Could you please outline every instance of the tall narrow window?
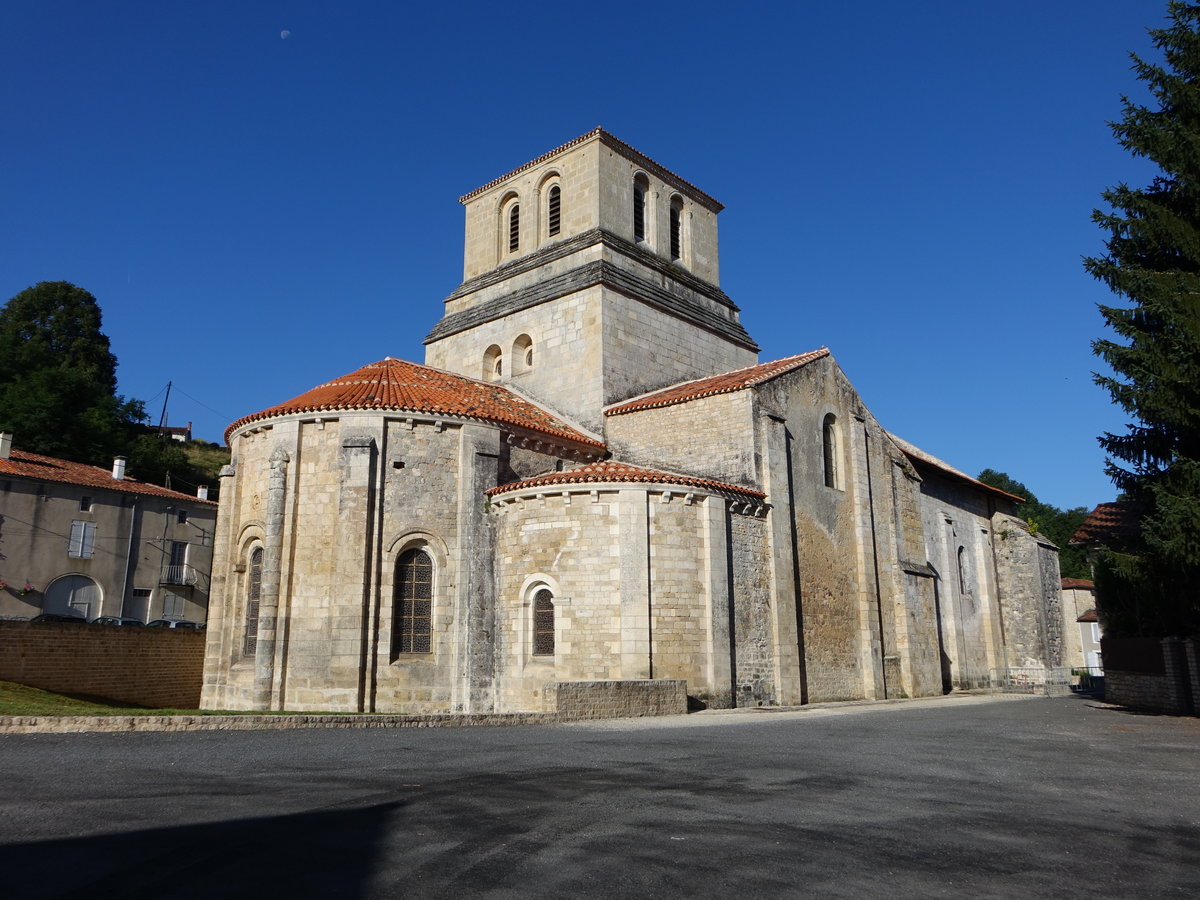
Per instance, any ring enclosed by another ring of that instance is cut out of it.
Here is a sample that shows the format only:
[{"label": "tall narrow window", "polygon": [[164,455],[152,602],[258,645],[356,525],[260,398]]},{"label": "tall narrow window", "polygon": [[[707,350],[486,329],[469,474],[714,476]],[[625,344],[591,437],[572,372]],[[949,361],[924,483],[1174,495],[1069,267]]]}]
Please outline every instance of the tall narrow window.
[{"label": "tall narrow window", "polygon": [[677,260],[681,258],[682,238],[682,219],[683,211],[681,199],[677,197],[672,199],[670,210],[670,255],[672,260]]},{"label": "tall narrow window", "polygon": [[255,656],[257,647],[257,638],[261,593],[263,561],[263,548],[257,547],[250,554],[247,578],[245,618],[245,626],[242,651],[245,656]]},{"label": "tall narrow window", "polygon": [[431,648],[431,616],[433,572],[432,558],[423,549],[411,549],[401,554],[397,564],[394,598],[394,613],[392,643],[392,657],[404,653],[429,653]]},{"label": "tall narrow window", "polygon": [[520,243],[520,209],[519,204],[514,204],[510,209],[509,214],[508,229],[508,249],[510,253],[514,253],[518,252]]},{"label": "tall narrow window", "polygon": [[559,185],[555,185],[550,188],[548,203],[548,236],[554,236],[559,234],[561,222],[561,191]]},{"label": "tall narrow window", "polygon": [[829,414],[824,419],[822,431],[824,482],[827,487],[840,488],[840,476],[838,464],[839,451],[836,418],[833,414]]},{"label": "tall narrow window", "polygon": [[94,522],[72,521],[68,550],[68,556],[76,558],[92,558],[94,554],[94,547],[96,528]]},{"label": "tall narrow window", "polygon": [[533,654],[543,656],[553,656],[555,652],[555,632],[553,596],[550,590],[544,588],[537,591],[534,599],[533,618]]},{"label": "tall narrow window", "polygon": [[648,185],[640,177],[634,181],[633,192],[633,220],[634,240],[638,242],[644,241],[646,236],[646,195]]}]

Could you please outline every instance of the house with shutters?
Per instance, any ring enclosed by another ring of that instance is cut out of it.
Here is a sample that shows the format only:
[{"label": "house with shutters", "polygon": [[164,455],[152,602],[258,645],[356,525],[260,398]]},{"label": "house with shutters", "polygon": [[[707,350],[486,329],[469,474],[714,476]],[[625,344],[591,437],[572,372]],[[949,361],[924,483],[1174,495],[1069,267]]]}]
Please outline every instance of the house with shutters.
[{"label": "house with shutters", "polygon": [[815,701],[922,696],[986,686],[1007,666],[1060,666],[1062,621],[1056,547],[1030,531],[1018,514],[1020,499],[985,485],[883,428],[825,346],[765,362],[719,279],[718,200],[609,133],[597,128],[462,196],[466,220],[463,282],[446,298],[425,343],[425,362],[380,359],[233,422],[226,434],[233,458],[222,474],[203,700],[205,707],[413,713],[547,711],[571,684],[684,682],[693,701],[715,707],[796,705]]},{"label": "house with shutters", "polygon": [[140,481],[125,471],[125,459],[118,456],[110,470],[14,449],[12,434],[0,433],[0,619],[27,619],[44,612],[78,616],[89,620],[102,616],[124,616],[146,622],[160,617],[206,621],[217,504],[207,499],[206,488],[193,496]]}]

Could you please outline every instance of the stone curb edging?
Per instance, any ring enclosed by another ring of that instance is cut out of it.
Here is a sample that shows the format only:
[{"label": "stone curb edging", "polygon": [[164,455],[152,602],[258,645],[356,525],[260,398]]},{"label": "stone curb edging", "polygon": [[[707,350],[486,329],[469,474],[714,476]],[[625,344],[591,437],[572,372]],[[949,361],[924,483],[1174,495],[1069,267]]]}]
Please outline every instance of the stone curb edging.
[{"label": "stone curb edging", "polygon": [[376,715],[275,715],[91,716],[0,716],[0,734],[171,732],[197,731],[286,730],[320,728],[394,728],[500,726],[555,724],[576,718],[553,713],[517,713],[510,714]]}]

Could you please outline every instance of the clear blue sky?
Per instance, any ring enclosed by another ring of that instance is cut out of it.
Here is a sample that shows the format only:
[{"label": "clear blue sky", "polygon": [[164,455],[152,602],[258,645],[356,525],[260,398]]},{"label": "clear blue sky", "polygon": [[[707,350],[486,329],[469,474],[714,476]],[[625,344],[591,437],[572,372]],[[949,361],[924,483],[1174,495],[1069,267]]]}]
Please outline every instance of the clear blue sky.
[{"label": "clear blue sky", "polygon": [[1091,341],[1103,333],[1095,304],[1112,298],[1081,269],[1080,256],[1102,253],[1102,235],[1088,219],[1105,186],[1148,182],[1152,170],[1117,147],[1106,124],[1120,115],[1119,95],[1145,96],[1130,72],[1129,50],[1155,57],[1145,29],[1162,23],[1166,4],[1149,0],[1010,0],[1005,4],[943,0],[767,3],[663,2],[638,6],[586,3],[75,2],[12,0],[0,6],[0,300],[42,280],[69,280],[97,295],[119,364],[120,389],[158,415],[166,382],[175,382],[168,420],[195,423],[196,436],[220,442],[226,424],[387,355],[423,361],[423,339],[462,276],[462,194],[599,124],[721,200],[721,285],[739,305],[765,361],[827,345],[884,426],[973,475],[986,466],[1008,472],[1049,503],[1088,507],[1112,497],[1095,437],[1126,422],[1092,381]]}]

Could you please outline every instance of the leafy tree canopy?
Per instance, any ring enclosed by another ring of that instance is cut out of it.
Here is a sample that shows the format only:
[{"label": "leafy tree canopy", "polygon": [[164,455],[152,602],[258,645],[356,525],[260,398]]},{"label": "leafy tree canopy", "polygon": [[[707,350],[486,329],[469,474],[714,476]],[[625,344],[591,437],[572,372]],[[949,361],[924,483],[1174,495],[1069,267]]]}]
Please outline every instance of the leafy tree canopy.
[{"label": "leafy tree canopy", "polygon": [[1106,256],[1086,259],[1085,268],[1129,304],[1099,307],[1115,338],[1094,341],[1094,351],[1111,367],[1113,375],[1096,375],[1096,380],[1133,419],[1125,434],[1104,434],[1099,441],[1109,455],[1108,471],[1118,488],[1141,509],[1141,546],[1124,548],[1122,556],[1108,561],[1115,573],[1161,605],[1147,618],[1166,633],[1200,631],[1200,603],[1195,586],[1200,577],[1200,5],[1170,2],[1166,27],[1149,31],[1164,60],[1153,64],[1133,55],[1135,76],[1147,86],[1154,102],[1148,107],[1123,98],[1123,118],[1111,126],[1119,143],[1133,155],[1153,161],[1159,171],[1148,186],[1136,189],[1122,183],[1102,193],[1111,210],[1094,212],[1093,218],[1107,233]]},{"label": "leafy tree canopy", "polygon": [[1013,479],[1009,475],[989,468],[979,472],[978,480],[1011,494],[1025,498],[1025,502],[1019,506],[1020,513],[1034,530],[1042,534],[1059,548],[1061,573],[1064,577],[1091,578],[1091,570],[1084,549],[1069,546],[1069,541],[1087,516],[1088,510],[1082,507],[1066,510],[1042,502],[1022,483]]},{"label": "leafy tree canopy", "polygon": [[101,313],[96,300],[89,292],[66,282],[42,282],[17,294],[0,311],[0,428],[16,434],[18,446],[29,451],[107,466],[128,440],[128,426],[144,417],[141,404],[116,395],[116,360],[101,329]]}]

